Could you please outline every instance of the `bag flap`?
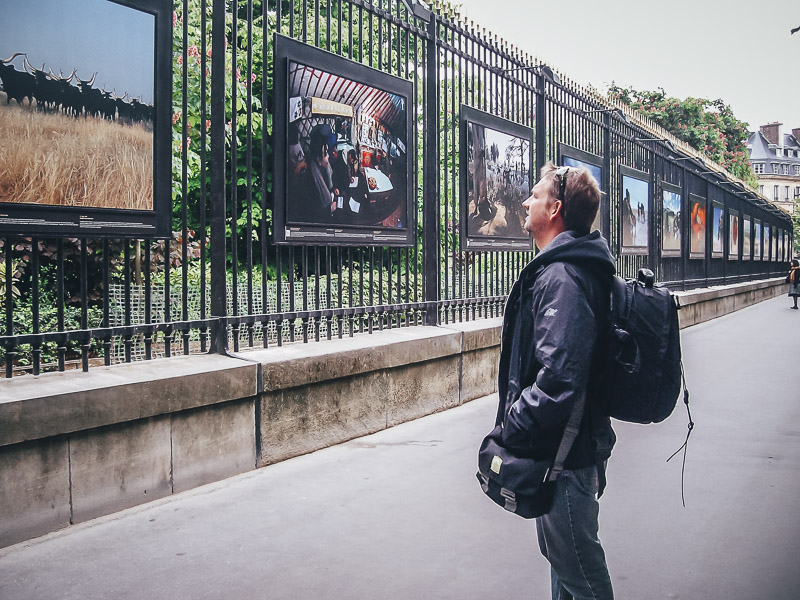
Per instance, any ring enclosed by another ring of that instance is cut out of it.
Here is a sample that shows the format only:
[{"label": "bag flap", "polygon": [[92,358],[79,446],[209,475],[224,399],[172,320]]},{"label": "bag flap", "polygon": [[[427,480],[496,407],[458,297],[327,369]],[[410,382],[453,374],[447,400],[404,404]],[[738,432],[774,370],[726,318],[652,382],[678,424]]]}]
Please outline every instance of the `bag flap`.
[{"label": "bag flap", "polygon": [[513,491],[519,494],[533,494],[540,487],[546,476],[551,465],[549,461],[537,460],[529,456],[524,456],[524,451],[506,448],[502,443],[502,428],[498,425],[490,434],[485,437],[478,453],[478,468],[482,474],[496,482],[502,487]]}]

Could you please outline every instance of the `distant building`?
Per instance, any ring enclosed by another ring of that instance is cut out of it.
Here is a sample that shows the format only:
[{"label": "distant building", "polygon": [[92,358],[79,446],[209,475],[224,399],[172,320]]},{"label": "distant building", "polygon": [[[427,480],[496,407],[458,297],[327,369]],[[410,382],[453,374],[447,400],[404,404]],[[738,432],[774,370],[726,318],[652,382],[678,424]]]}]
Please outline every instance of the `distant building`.
[{"label": "distant building", "polygon": [[782,123],[775,122],[760,127],[759,131],[749,134],[747,145],[750,156],[749,161],[758,179],[759,193],[794,216],[795,212],[795,200],[800,199],[800,132],[800,128],[791,129],[791,133],[782,133]]}]

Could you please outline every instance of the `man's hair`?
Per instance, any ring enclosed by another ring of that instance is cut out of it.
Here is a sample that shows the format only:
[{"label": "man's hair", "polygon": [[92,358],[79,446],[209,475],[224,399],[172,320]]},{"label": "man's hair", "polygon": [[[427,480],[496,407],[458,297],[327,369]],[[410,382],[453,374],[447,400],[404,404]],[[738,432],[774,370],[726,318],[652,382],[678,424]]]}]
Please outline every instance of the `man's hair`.
[{"label": "man's hair", "polygon": [[[588,170],[580,167],[569,167],[566,177],[566,185],[562,207],[562,216],[566,229],[575,231],[580,234],[588,234],[597,214],[600,203],[600,192],[598,183]],[[549,161],[541,170],[539,179],[551,178],[551,196],[554,200],[559,199],[560,185],[559,177],[554,174],[558,167]]]}]

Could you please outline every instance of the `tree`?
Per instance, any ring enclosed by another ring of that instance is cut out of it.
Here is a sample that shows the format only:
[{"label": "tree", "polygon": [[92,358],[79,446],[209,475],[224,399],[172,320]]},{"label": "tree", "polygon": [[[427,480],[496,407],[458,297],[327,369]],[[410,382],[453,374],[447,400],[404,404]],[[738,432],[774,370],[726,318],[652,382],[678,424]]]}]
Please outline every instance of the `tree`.
[{"label": "tree", "polygon": [[641,112],[678,138],[687,143],[716,162],[751,186],[757,187],[757,178],[749,163],[749,154],[746,148],[746,141],[749,134],[747,124],[737,119],[728,105],[721,99],[711,100],[700,98],[687,98],[683,100],[667,96],[663,88],[653,91],[638,91],[631,87],[623,88],[612,83],[608,91],[609,96]]}]

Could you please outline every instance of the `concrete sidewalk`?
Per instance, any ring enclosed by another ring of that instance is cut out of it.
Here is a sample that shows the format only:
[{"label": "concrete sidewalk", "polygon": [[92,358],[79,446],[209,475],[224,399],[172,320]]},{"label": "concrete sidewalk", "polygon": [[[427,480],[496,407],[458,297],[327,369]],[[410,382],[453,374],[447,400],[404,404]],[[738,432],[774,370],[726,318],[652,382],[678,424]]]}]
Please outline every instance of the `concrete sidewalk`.
[{"label": "concrete sidewalk", "polygon": [[[474,475],[478,444],[492,424],[497,399],[489,397],[396,428],[0,550],[0,599],[279,599],[410,599],[549,598],[549,570],[536,545],[534,524],[502,511],[483,496]],[[695,428],[690,441],[686,469],[686,509],[681,506],[681,456],[666,464],[665,459],[684,442],[687,413],[681,404],[665,423],[649,427],[616,423],[619,441],[609,466],[609,489],[601,501],[601,531],[618,599],[690,599],[759,600],[800,597],[800,520],[797,508],[800,491],[800,394],[797,365],[800,354],[800,311],[790,311],[784,296],[681,332]]]}]

